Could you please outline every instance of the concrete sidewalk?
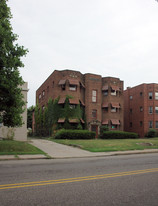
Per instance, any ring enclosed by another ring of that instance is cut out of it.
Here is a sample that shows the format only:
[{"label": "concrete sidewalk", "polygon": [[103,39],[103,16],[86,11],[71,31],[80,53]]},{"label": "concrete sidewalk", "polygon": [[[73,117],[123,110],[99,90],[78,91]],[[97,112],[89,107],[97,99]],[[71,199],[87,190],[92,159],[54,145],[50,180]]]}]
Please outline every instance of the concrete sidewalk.
[{"label": "concrete sidewalk", "polygon": [[37,147],[46,153],[52,158],[63,158],[80,157],[89,157],[94,156],[94,154],[88,151],[83,150],[75,147],[63,145],[64,144],[59,144],[51,141],[40,139],[32,139],[30,143],[35,146]]},{"label": "concrete sidewalk", "polygon": [[124,155],[139,154],[154,153],[158,153],[158,149],[154,149],[138,150],[125,151],[107,152],[91,152],[80,149],[75,147],[69,146],[64,145],[60,144],[50,141],[42,139],[31,139],[31,140],[29,143],[37,147],[45,152],[49,156],[41,155],[20,155],[16,156],[12,155],[0,155],[0,160],[4,160],[27,159],[44,159],[48,158],[48,157],[57,159],[58,158],[73,158],[92,157],[102,157],[120,155]]}]

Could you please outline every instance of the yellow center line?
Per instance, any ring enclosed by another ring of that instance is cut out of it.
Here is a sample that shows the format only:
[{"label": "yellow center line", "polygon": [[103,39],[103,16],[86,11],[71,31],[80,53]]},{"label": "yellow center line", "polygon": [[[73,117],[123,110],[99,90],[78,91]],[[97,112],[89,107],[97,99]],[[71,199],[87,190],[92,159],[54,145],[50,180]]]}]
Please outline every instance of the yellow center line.
[{"label": "yellow center line", "polygon": [[42,181],[34,182],[18,183],[12,184],[8,184],[0,185],[0,189],[2,190],[7,189],[17,188],[28,187],[38,186],[58,184],[65,183],[76,182],[92,180],[102,179],[114,177],[117,177],[130,175],[141,174],[145,173],[158,172],[158,168],[154,168],[150,169],[140,170],[124,172],[108,174],[99,175],[91,176],[80,177],[64,179],[52,180]]}]

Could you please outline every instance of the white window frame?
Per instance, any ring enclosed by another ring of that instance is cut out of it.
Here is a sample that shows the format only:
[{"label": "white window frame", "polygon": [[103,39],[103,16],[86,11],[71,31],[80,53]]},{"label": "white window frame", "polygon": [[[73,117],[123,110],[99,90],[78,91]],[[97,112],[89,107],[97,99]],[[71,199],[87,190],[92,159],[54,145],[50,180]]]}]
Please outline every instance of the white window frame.
[{"label": "white window frame", "polygon": [[95,102],[93,103],[97,102],[97,90],[92,90],[92,102]]},{"label": "white window frame", "polygon": [[155,100],[158,100],[158,92],[155,92]]}]

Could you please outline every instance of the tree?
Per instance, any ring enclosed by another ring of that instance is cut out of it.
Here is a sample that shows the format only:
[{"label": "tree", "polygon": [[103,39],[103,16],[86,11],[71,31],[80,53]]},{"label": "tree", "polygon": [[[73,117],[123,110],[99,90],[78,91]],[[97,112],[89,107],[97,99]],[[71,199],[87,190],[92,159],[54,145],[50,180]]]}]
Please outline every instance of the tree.
[{"label": "tree", "polygon": [[36,107],[32,106],[28,108],[27,111],[27,128],[31,128],[32,130],[32,122],[33,112],[35,108]]},{"label": "tree", "polygon": [[22,64],[21,57],[22,57],[26,55],[27,51],[23,46],[19,46],[16,42],[18,38],[18,36],[17,35],[13,33],[11,23],[10,25],[10,20],[12,17],[10,10],[10,9],[7,5],[7,0],[1,0],[0,3],[0,118],[4,125],[13,127],[16,126],[21,126],[23,122],[22,123],[22,119],[21,115],[23,112],[23,106],[26,104],[23,100],[23,96],[21,92],[23,90],[19,87],[24,83],[21,76],[20,77],[19,68],[24,67],[23,62]]}]

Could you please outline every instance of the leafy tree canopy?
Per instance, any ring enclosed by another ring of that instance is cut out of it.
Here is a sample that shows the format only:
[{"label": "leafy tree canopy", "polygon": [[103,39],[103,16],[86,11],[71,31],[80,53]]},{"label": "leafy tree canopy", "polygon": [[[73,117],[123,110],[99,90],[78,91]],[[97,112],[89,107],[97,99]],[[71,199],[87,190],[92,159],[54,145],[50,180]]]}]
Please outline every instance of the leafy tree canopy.
[{"label": "leafy tree canopy", "polygon": [[36,107],[32,105],[32,106],[27,109],[27,128],[32,128],[32,120],[33,112],[35,108]]},{"label": "leafy tree canopy", "polygon": [[24,83],[21,76],[20,77],[19,68],[24,67],[23,62],[22,64],[21,57],[22,57],[26,55],[27,51],[23,46],[19,46],[16,42],[18,38],[18,36],[17,35],[13,33],[11,23],[10,25],[10,20],[12,17],[10,10],[10,9],[7,5],[7,0],[1,0],[0,3],[0,118],[4,125],[13,127],[22,125],[22,119],[21,114],[23,111],[23,105],[24,107],[25,103],[23,100],[23,95],[22,95],[20,86]]}]

